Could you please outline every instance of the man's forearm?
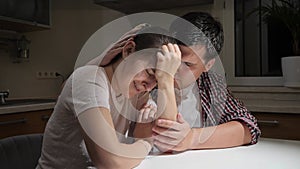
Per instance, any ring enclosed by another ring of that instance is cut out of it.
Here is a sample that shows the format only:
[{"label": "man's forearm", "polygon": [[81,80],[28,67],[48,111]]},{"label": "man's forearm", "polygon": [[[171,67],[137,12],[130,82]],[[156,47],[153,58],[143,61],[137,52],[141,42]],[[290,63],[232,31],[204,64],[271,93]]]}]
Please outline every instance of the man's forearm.
[{"label": "man's forearm", "polygon": [[239,146],[241,145],[248,144],[251,142],[251,135],[249,129],[243,124],[237,121],[233,121],[216,126],[215,126],[203,128],[193,128],[191,132],[192,132],[191,137],[187,138],[192,140],[188,141],[190,144],[189,149],[202,149],[219,148],[223,148]]}]

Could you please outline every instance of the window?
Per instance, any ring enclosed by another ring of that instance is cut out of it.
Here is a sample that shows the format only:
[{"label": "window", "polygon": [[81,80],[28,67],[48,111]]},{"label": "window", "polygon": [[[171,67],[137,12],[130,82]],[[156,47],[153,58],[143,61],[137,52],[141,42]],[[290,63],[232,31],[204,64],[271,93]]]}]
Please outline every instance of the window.
[{"label": "window", "polygon": [[282,86],[281,57],[287,56],[292,54],[292,38],[288,30],[282,23],[277,20],[273,20],[265,24],[259,12],[254,13],[251,15],[247,15],[254,9],[271,1],[269,0],[224,0],[225,3],[223,13],[223,22],[225,37],[225,42],[223,50],[222,59],[226,72],[228,83],[229,85],[266,86]]},{"label": "window", "polygon": [[235,5],[234,9],[235,13],[235,76],[282,76],[281,69],[281,57],[288,56],[293,54],[292,43],[292,37],[289,31],[283,23],[275,19],[271,20],[267,23],[263,22],[260,11],[252,14],[253,15],[249,15],[252,10],[259,7],[272,1],[268,0],[235,0]]}]

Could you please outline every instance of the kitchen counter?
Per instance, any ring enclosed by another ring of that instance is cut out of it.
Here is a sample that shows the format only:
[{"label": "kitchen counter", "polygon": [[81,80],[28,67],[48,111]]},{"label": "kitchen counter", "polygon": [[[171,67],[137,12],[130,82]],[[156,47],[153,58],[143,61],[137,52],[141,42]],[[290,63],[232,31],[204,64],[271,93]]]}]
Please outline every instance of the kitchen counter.
[{"label": "kitchen counter", "polygon": [[184,168],[189,169],[204,168],[215,169],[219,169],[223,168],[228,169],[254,169],[299,169],[300,165],[299,156],[300,158],[300,141],[261,138],[256,145],[248,146],[244,146],[232,148],[223,149],[203,150],[192,150],[177,154],[154,156],[149,156],[135,169],[166,169],[164,168],[180,169]]},{"label": "kitchen counter", "polygon": [[3,104],[0,105],[0,138],[4,138],[12,136],[36,133],[43,133],[48,120],[51,116],[53,109],[55,105],[55,99],[42,99],[26,99],[8,100]]},{"label": "kitchen counter", "polygon": [[0,114],[7,114],[20,112],[24,112],[33,111],[42,110],[53,109],[55,105],[55,100],[53,99],[47,99],[47,100],[42,102],[38,102],[38,101],[34,103],[35,102],[30,102],[21,104],[17,104],[13,105],[14,104],[8,105],[1,105],[0,108]]}]

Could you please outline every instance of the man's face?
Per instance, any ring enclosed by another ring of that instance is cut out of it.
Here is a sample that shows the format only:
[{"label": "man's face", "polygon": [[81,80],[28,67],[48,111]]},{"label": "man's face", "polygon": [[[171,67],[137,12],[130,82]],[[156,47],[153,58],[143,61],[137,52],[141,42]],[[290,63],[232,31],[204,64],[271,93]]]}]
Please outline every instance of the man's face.
[{"label": "man's face", "polygon": [[196,81],[200,76],[203,72],[207,71],[205,65],[204,58],[206,51],[206,49],[204,45],[199,45],[187,46],[179,45],[182,55],[182,59],[181,57],[182,62],[175,76],[176,83],[175,84],[176,88],[184,88]]}]

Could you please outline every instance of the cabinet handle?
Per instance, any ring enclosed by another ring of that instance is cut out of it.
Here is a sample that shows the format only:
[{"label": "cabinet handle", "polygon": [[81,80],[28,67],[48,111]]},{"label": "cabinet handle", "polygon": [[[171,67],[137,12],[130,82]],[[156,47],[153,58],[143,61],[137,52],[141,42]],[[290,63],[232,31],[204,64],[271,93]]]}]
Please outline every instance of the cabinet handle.
[{"label": "cabinet handle", "polygon": [[40,118],[44,121],[48,121],[50,117],[49,115],[44,115]]},{"label": "cabinet handle", "polygon": [[260,125],[273,126],[278,126],[279,125],[279,121],[275,120],[258,120],[258,122]]},{"label": "cabinet handle", "polygon": [[0,125],[7,125],[12,124],[25,123],[27,122],[27,119],[26,118],[22,118],[22,119],[13,120],[9,121],[6,121],[0,122]]}]

